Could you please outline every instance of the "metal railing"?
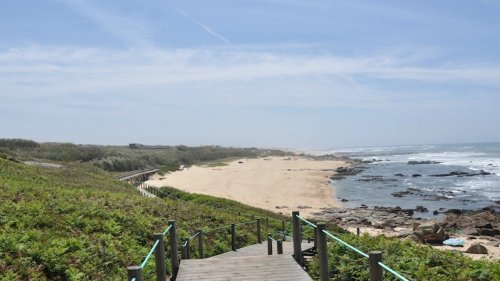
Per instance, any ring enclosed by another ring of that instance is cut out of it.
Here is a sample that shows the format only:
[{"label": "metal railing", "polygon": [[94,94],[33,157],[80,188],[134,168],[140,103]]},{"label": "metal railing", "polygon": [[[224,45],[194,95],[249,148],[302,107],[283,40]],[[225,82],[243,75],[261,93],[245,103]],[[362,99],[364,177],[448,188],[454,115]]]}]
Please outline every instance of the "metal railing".
[{"label": "metal railing", "polygon": [[128,280],[135,281],[143,281],[143,271],[146,266],[153,255],[155,255],[156,269],[156,275],[158,281],[166,281],[167,279],[166,271],[165,254],[164,236],[169,234],[170,252],[170,259],[172,270],[172,274],[175,279],[179,266],[179,262],[177,256],[176,231],[175,221],[171,220],[168,224],[168,226],[163,232],[154,234],[155,241],[145,258],[139,266],[135,266],[135,265],[127,267]]},{"label": "metal railing", "polygon": [[326,229],[326,224],[321,222],[315,224],[307,220],[299,215],[299,212],[292,212],[292,221],[294,225],[294,230],[298,230],[294,234],[294,256],[297,262],[303,267],[303,261],[301,247],[302,237],[302,233],[300,230],[300,221],[315,229],[315,245],[317,245],[317,250],[319,255],[320,271],[320,280],[325,281],[329,280],[328,256],[327,249],[327,238],[331,238],[345,247],[369,260],[369,281],[382,281],[384,277],[384,270],[392,274],[399,279],[403,281],[409,281],[409,280],[382,262],[382,251],[371,251],[367,254],[337,237],[328,231]]},{"label": "metal railing", "polygon": [[[177,254],[177,245],[178,245],[175,221],[169,221],[169,225],[163,232],[154,235],[155,242],[142,262],[139,266],[130,266],[127,268],[128,274],[128,280],[133,281],[143,281],[143,270],[151,259],[154,253],[156,264],[156,272],[157,280],[163,281],[167,281],[166,273],[165,252],[164,254],[165,246],[163,240],[163,236],[169,234],[170,254],[170,258],[172,270],[172,280],[175,280],[179,267],[179,262]],[[234,223],[204,230],[199,230],[194,233],[185,239],[180,239],[184,242],[180,244],[181,250],[181,259],[191,259],[191,241],[198,237],[198,258],[204,258],[203,238],[207,234],[226,229],[230,229],[231,237],[231,250],[237,251],[239,245],[237,243],[237,227],[245,227],[255,224],[255,230],[257,238],[256,243],[262,243],[262,238],[261,219],[257,218],[254,220]],[[282,252],[282,245],[280,249],[278,244],[278,252]],[[273,241],[282,242],[276,240]],[[267,224],[268,219],[266,219]]]}]

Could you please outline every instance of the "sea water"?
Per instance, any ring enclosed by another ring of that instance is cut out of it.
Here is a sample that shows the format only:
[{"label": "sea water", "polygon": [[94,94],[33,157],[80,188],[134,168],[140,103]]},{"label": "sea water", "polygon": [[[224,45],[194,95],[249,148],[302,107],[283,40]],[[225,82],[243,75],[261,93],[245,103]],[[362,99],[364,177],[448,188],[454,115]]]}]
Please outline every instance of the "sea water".
[{"label": "sea water", "polygon": [[[415,146],[401,146],[332,150],[330,153],[373,162],[364,164],[364,171],[357,175],[338,180],[332,183],[339,198],[349,200],[343,203],[346,207],[358,207],[362,204],[372,207],[377,206],[409,208],[420,206],[426,207],[430,211],[416,215],[424,216],[432,216],[434,210],[442,212],[448,209],[467,209],[474,210],[486,207],[493,206],[498,209],[500,197],[500,143],[482,144],[427,145]],[[457,172],[477,173],[481,171],[489,172],[491,175],[459,176],[434,177],[430,175]],[[429,161],[440,162],[435,164],[424,164],[410,165],[408,161]],[[402,197],[394,197],[399,192],[410,192]]]}]

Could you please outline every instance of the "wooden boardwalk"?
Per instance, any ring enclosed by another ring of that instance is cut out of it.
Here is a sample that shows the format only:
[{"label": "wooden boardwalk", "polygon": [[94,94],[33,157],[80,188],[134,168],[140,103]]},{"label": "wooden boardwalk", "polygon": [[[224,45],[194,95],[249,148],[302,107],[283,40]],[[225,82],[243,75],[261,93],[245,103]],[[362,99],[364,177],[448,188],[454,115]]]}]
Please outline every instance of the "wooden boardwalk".
[{"label": "wooden boardwalk", "polygon": [[[295,261],[292,256],[293,250],[293,243],[289,242],[283,242],[283,255],[277,255],[276,250],[276,244],[273,242],[273,255],[267,255],[267,243],[253,245],[206,259],[190,260],[182,260],[180,266],[176,281],[199,280],[218,281],[241,280],[259,280],[282,281],[282,280],[313,281],[308,275]],[[303,243],[302,250],[312,248],[313,244]]]}]

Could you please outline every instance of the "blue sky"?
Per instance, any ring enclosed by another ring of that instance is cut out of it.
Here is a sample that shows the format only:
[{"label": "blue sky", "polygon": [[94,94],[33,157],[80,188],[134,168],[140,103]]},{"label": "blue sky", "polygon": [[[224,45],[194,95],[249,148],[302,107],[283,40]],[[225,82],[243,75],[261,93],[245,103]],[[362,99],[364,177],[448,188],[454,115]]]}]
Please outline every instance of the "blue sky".
[{"label": "blue sky", "polygon": [[309,149],[389,145],[500,141],[500,0],[410,1],[346,1],[250,0],[176,1],[131,0],[113,1],[55,0],[0,0],[0,137],[20,137],[43,141],[65,141],[78,143],[123,144],[127,143],[250,146]]}]

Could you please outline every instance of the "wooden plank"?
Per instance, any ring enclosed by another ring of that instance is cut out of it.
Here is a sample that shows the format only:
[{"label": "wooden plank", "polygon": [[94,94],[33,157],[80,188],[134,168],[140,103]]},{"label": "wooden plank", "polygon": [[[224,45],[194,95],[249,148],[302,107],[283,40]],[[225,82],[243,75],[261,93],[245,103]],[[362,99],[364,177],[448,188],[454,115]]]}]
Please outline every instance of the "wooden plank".
[{"label": "wooden plank", "polygon": [[286,280],[309,281],[313,280],[307,274],[294,260],[290,255],[276,255],[272,256],[264,255],[258,256],[226,257],[220,258],[216,258],[197,260],[183,260],[181,263],[179,273],[177,277],[177,281],[198,280],[254,280],[272,280],[277,281]]},{"label": "wooden plank", "polygon": [[[241,256],[267,255],[267,243],[263,243],[261,244],[257,244],[238,249],[237,251],[233,251],[227,252],[210,258],[217,258]],[[293,242],[283,242],[283,255],[293,255]],[[308,249],[313,247],[313,243],[303,242],[301,246],[303,250]],[[273,253],[277,253],[276,242],[273,242]]]}]

